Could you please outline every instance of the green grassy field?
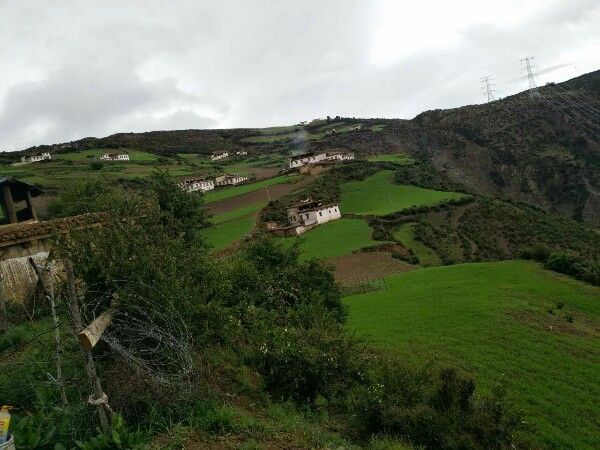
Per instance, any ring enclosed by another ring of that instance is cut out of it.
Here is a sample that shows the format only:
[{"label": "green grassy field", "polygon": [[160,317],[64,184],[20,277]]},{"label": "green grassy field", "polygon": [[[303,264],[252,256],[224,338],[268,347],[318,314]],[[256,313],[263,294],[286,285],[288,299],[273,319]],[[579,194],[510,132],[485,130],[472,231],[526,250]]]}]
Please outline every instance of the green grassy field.
[{"label": "green grassy field", "polygon": [[411,164],[414,160],[410,155],[402,154],[385,154],[383,155],[379,155],[372,157],[368,158],[368,161],[371,162],[383,161],[400,163],[405,164]]},{"label": "green grassy field", "polygon": [[254,217],[250,216],[233,221],[218,224],[213,227],[203,232],[203,234],[208,243],[213,246],[213,251],[216,251],[225,248],[241,237],[252,229],[255,221]]},{"label": "green grassy field", "polygon": [[401,225],[398,229],[394,231],[393,236],[406,248],[413,251],[417,255],[419,256],[419,264],[423,266],[432,266],[441,264],[441,260],[434,250],[430,248],[420,241],[414,239],[414,229],[417,223],[406,223]]},{"label": "green grassy field", "polygon": [[267,205],[267,202],[261,202],[256,204],[240,208],[234,211],[227,213],[220,214],[213,216],[213,223],[217,224],[233,220],[247,216],[257,211]]},{"label": "green grassy field", "polygon": [[342,200],[340,206],[342,213],[347,214],[372,215],[384,215],[415,206],[434,205],[445,200],[463,198],[464,194],[431,190],[412,186],[400,185],[392,183],[393,171],[381,171],[363,181],[347,182],[342,185]]},{"label": "green grassy field", "polygon": [[86,162],[90,162],[95,160],[99,160],[100,156],[105,153],[127,153],[129,156],[131,161],[155,161],[158,157],[153,154],[141,151],[124,149],[123,150],[107,149],[96,149],[92,150],[86,150],[79,152],[75,152],[53,155],[52,158],[58,160],[70,160],[76,162],[82,161]]},{"label": "green grassy field", "polygon": [[387,124],[376,124],[371,127],[371,130],[374,132],[380,132],[384,130],[387,126]]},{"label": "green grassy field", "polygon": [[[387,278],[387,289],[345,298],[350,310],[349,328],[371,336],[374,345],[397,352],[405,359],[420,364],[426,361],[455,365],[473,376],[482,392],[504,379],[507,385],[509,399],[523,411],[536,443],[545,448],[595,448],[600,440],[598,421],[600,414],[600,338],[600,289],[543,269],[535,263],[522,261],[492,262],[430,268],[394,275]],[[567,315],[573,316],[573,324],[566,320]]]},{"label": "green grassy field", "polygon": [[304,260],[312,258],[331,258],[348,254],[363,247],[367,247],[387,243],[381,242],[373,241],[371,237],[372,230],[364,220],[356,219],[340,219],[319,226],[297,237],[280,238],[290,243],[300,241],[300,247],[302,251],[301,259]]},{"label": "green grassy field", "polygon": [[277,177],[271,178],[263,181],[231,187],[227,187],[217,190],[208,192],[205,196],[205,201],[208,203],[234,197],[270,186],[274,185],[294,182],[301,177],[284,175]]}]

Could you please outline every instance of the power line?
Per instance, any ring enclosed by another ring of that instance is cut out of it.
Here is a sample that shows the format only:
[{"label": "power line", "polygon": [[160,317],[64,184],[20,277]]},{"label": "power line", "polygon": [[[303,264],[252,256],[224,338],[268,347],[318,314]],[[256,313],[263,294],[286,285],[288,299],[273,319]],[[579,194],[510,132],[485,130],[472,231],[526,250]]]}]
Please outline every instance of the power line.
[{"label": "power line", "polygon": [[588,109],[587,105],[583,105],[582,102],[573,99],[566,94],[555,89],[552,91],[555,95],[555,99],[560,101],[566,105],[564,106],[569,106],[573,111],[578,113],[583,120],[593,127],[598,127],[600,132],[600,125],[598,122],[600,118],[600,115],[599,115]]},{"label": "power line", "polygon": [[600,138],[600,134],[599,134],[594,130],[587,126],[583,124],[576,118],[576,114],[566,106],[556,99],[550,96],[545,97],[545,99],[560,112],[564,115],[568,117],[581,127],[588,131],[598,138]]},{"label": "power line", "polygon": [[494,98],[493,93],[497,91],[491,89],[493,88],[491,87],[496,85],[490,82],[494,80],[491,76],[487,76],[482,78],[481,79],[482,87],[480,88],[484,91],[483,95],[488,97],[487,98],[487,103],[494,101]]},{"label": "power line", "polygon": [[521,70],[522,74],[524,69],[527,73],[527,77],[529,84],[529,93],[530,99],[535,99],[541,97],[540,93],[537,86],[535,78],[538,77],[537,70],[537,66],[531,65],[535,57],[527,57],[521,60],[522,68]]},{"label": "power line", "polygon": [[576,91],[572,90],[568,90],[561,86],[557,84],[550,84],[548,85],[556,90],[560,90],[562,94],[566,96],[570,96],[571,101],[578,102],[581,109],[584,109],[585,111],[596,119],[600,120],[600,110],[596,108],[594,100]]}]

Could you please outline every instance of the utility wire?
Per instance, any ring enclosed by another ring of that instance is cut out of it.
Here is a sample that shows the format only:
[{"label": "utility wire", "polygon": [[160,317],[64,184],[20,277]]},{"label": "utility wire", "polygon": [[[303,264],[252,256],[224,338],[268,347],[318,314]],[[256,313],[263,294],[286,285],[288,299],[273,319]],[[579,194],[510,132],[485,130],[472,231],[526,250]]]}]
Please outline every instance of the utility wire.
[{"label": "utility wire", "polygon": [[600,124],[594,120],[589,118],[587,112],[583,111],[583,113],[577,106],[577,104],[569,100],[565,100],[563,96],[558,95],[553,99],[556,101],[573,114],[577,116],[579,120],[587,124],[587,126],[595,130],[600,133]]},{"label": "utility wire", "polygon": [[572,100],[574,101],[578,101],[584,109],[586,109],[588,113],[596,118],[600,119],[600,110],[595,107],[594,102],[591,98],[585,96],[581,96],[578,92],[573,90],[569,91],[558,85],[554,85],[550,87],[559,89],[565,95],[571,94],[571,97],[577,97]]},{"label": "utility wire", "polygon": [[[571,89],[571,91],[575,93],[577,95],[585,99],[595,105],[598,104],[600,108],[600,103],[598,100],[591,97],[590,97],[583,92],[579,90]],[[598,109],[594,108],[596,111],[600,112]]]},{"label": "utility wire", "polygon": [[595,120],[600,120],[600,112],[596,112],[593,107],[591,107],[586,103],[581,101],[575,100],[567,94],[568,91],[560,91],[556,89],[556,85],[550,86],[552,91],[553,92],[562,99],[573,106],[573,108],[580,110],[585,114],[592,116]]},{"label": "utility wire", "polygon": [[591,133],[595,136],[600,139],[600,134],[583,124],[578,120],[574,116],[571,110],[554,98],[547,96],[546,95],[545,99],[560,112],[571,119],[581,127],[585,129]]}]

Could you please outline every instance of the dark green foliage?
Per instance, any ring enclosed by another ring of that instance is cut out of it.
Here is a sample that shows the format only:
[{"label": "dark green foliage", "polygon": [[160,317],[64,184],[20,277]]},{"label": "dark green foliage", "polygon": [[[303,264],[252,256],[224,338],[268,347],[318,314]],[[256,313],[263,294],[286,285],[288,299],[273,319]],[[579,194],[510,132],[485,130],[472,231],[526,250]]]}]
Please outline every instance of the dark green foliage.
[{"label": "dark green foliage", "polygon": [[395,182],[399,184],[404,184],[413,185],[429,189],[451,191],[460,191],[465,192],[464,188],[458,183],[451,180],[448,175],[441,171],[436,170],[431,164],[424,160],[420,159],[411,165],[401,165],[396,167]]},{"label": "dark green foliage", "polygon": [[103,163],[93,161],[95,162],[90,163],[90,168],[95,171],[102,170],[103,166]]},{"label": "dark green foliage", "polygon": [[134,431],[130,430],[126,427],[123,418],[117,414],[113,416],[110,435],[98,432],[97,436],[85,442],[77,441],[77,446],[83,450],[97,450],[120,449],[142,450],[148,448],[146,444],[146,439],[143,432],[138,429]]},{"label": "dark green foliage", "polygon": [[364,383],[353,390],[350,396],[350,405],[356,425],[361,432],[370,435],[377,433],[403,437],[413,444],[434,449],[482,449],[505,448],[512,440],[512,435],[519,423],[519,417],[508,409],[502,388],[497,387],[491,395],[486,397],[474,396],[475,386],[473,381],[459,375],[452,369],[431,370],[431,368],[415,369],[391,360],[385,360],[374,364]]},{"label": "dark green foliage", "polygon": [[151,178],[151,191],[155,194],[160,210],[164,212],[168,212],[175,220],[178,226],[178,232],[183,233],[187,241],[197,238],[200,230],[207,228],[210,224],[210,217],[204,208],[204,203],[201,195],[192,195],[184,191],[177,186],[173,178],[167,171],[158,169],[153,174]]},{"label": "dark green foliage", "polygon": [[544,267],[551,270],[568,275],[595,285],[600,285],[600,262],[591,258],[586,258],[575,254],[563,252],[555,252],[548,257],[545,263]]}]

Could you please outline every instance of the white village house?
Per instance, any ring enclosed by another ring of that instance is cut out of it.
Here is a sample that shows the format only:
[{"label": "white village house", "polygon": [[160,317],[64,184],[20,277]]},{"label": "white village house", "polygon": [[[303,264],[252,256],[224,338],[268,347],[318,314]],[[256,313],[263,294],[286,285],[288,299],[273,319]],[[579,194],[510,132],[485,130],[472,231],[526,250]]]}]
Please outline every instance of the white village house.
[{"label": "white village house", "polygon": [[26,163],[32,163],[41,161],[45,160],[49,160],[52,158],[51,157],[50,153],[46,152],[37,155],[25,156],[21,158],[21,162]]},{"label": "white village house", "polygon": [[105,153],[100,156],[100,160],[107,161],[129,161],[130,159],[128,154],[118,153]]},{"label": "white village house", "polygon": [[292,236],[301,234],[319,225],[342,218],[339,205],[334,203],[330,204],[323,204],[309,198],[296,205],[292,206],[287,209],[288,225],[281,227],[270,227],[272,232],[278,235],[285,236]]},{"label": "white village house", "polygon": [[187,179],[180,182],[179,185],[182,189],[188,192],[193,192],[200,191],[205,192],[211,190],[213,190],[215,186],[213,181],[209,180],[199,179]]},{"label": "white village house", "polygon": [[330,162],[344,161],[353,160],[355,156],[351,153],[340,153],[342,152],[334,153],[316,153],[313,152],[292,156],[289,161],[289,167],[292,169],[301,167],[307,165]]},{"label": "white village house", "polygon": [[247,155],[247,152],[245,151],[238,151],[237,150],[236,155],[240,156]]},{"label": "white village house", "polygon": [[230,153],[226,152],[214,152],[210,157],[212,161],[220,160],[228,157]]},{"label": "white village house", "polygon": [[215,178],[215,185],[220,186],[235,185],[243,182],[248,180],[249,177],[236,174],[225,174]]}]

